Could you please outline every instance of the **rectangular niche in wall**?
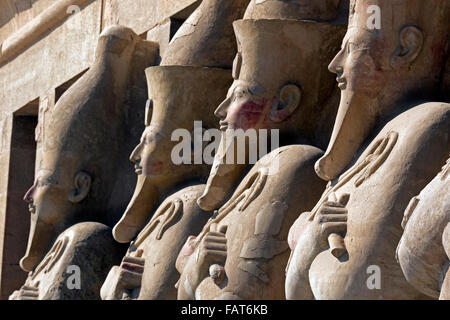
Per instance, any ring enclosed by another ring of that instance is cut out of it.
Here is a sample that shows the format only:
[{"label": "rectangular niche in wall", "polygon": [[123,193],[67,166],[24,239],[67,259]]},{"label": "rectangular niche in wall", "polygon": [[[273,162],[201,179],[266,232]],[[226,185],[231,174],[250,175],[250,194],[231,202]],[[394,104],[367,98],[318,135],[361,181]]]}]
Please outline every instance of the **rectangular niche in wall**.
[{"label": "rectangular niche in wall", "polygon": [[23,199],[26,192],[32,185],[34,180],[36,152],[35,131],[38,121],[39,99],[36,99],[18,110],[13,115],[13,121],[11,137],[10,158],[8,179],[6,212],[5,223],[5,233],[3,241],[3,253],[1,285],[1,298],[6,299],[15,290],[19,289],[24,282],[27,274],[20,269],[19,262],[25,252],[28,238],[30,219],[27,203]]}]

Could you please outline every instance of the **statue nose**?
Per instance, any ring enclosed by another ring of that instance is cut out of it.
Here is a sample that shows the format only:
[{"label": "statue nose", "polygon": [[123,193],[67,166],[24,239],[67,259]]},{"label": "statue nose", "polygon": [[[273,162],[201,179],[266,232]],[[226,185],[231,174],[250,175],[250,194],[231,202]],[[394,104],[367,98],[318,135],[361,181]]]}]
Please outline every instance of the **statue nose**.
[{"label": "statue nose", "polygon": [[335,57],[329,65],[328,68],[330,72],[337,74],[342,74],[343,72],[342,59],[343,61],[343,50],[341,50]]},{"label": "statue nose", "polygon": [[140,158],[140,154],[142,143],[140,143],[133,151],[131,155],[130,156],[130,160],[132,163],[136,163],[140,161],[141,157]]},{"label": "statue nose", "polygon": [[217,118],[224,119],[226,118],[227,114],[227,110],[229,103],[231,99],[229,98],[227,98],[220,104],[214,112],[214,114]]}]

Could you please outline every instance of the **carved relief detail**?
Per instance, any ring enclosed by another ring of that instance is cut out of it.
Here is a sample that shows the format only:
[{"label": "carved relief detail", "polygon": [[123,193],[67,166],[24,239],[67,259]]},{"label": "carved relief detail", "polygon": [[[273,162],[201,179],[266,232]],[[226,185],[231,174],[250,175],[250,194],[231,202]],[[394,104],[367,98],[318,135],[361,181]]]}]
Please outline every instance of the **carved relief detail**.
[{"label": "carved relief detail", "polygon": [[32,275],[31,279],[34,280],[36,276],[42,272],[46,274],[51,271],[51,270],[55,265],[61,258],[69,242],[69,236],[64,236],[56,242],[50,251],[43,260],[36,268]]},{"label": "carved relief detail", "polygon": [[133,244],[133,247],[137,248],[141,244],[142,244],[153,231],[157,229],[156,240],[161,240],[164,233],[167,230],[176,223],[176,222],[181,216],[183,212],[183,203],[181,199],[178,198],[174,200],[159,208],[151,220],[138,236],[136,240]]},{"label": "carved relief detail", "polygon": [[356,177],[354,184],[356,188],[362,185],[366,181],[379,169],[389,156],[398,140],[399,133],[393,131],[389,131],[384,138],[378,139],[370,148],[366,156],[359,161],[350,169],[345,173],[342,176],[337,183],[333,186],[329,184],[320,201],[319,201],[311,212],[310,220],[311,222],[322,205],[327,201],[329,196],[333,193],[335,193],[352,179]]},{"label": "carved relief detail", "polygon": [[249,179],[246,184],[236,191],[231,199],[224,205],[220,209],[216,211],[212,219],[210,219],[206,226],[200,234],[196,239],[195,243],[195,247],[200,243],[203,238],[210,230],[211,225],[220,223],[226,216],[236,208],[238,212],[242,212],[260,195],[266,184],[269,173],[269,168],[262,168],[253,174]]}]

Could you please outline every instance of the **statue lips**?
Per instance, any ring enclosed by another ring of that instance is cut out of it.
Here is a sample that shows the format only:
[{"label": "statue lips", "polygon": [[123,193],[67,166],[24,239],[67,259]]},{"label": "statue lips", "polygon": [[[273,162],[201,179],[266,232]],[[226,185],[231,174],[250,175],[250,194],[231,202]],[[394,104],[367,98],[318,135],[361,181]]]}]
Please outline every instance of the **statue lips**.
[{"label": "statue lips", "polygon": [[344,90],[347,88],[347,81],[344,77],[340,76],[339,75],[336,79],[336,80],[338,83],[338,85],[339,89]]},{"label": "statue lips", "polygon": [[228,128],[228,122],[224,121],[221,121],[219,122],[220,128],[221,131],[226,131]]},{"label": "statue lips", "polygon": [[135,172],[137,175],[141,175],[142,173],[142,167],[138,164],[136,162],[135,167]]}]

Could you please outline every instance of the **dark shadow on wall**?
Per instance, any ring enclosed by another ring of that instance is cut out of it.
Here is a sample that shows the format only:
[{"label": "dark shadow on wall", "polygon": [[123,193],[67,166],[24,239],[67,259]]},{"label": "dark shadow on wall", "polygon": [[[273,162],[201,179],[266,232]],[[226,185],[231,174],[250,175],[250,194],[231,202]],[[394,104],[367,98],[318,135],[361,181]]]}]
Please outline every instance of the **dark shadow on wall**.
[{"label": "dark shadow on wall", "polygon": [[8,299],[8,296],[15,290],[19,289],[24,282],[27,275],[19,266],[19,262],[25,252],[28,238],[30,220],[27,203],[23,199],[24,195],[28,189],[33,184],[34,180],[36,153],[35,130],[38,123],[38,117],[39,99],[36,99],[17,111],[13,117],[13,125],[12,130],[8,180],[5,225],[5,233],[3,243],[3,253],[1,287],[1,299]]}]

